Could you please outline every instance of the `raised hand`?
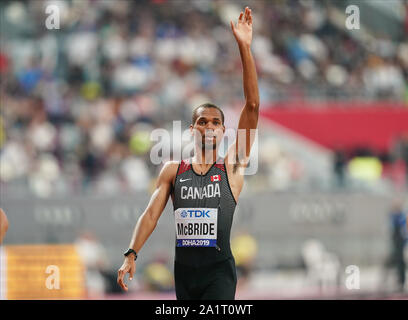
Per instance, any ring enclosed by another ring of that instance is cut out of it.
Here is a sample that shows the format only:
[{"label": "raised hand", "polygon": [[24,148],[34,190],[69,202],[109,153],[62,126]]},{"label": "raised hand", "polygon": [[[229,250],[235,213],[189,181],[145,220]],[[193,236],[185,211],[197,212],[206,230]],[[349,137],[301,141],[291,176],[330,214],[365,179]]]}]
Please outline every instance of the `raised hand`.
[{"label": "raised hand", "polygon": [[250,46],[252,39],[252,19],[251,8],[250,10],[247,6],[244,11],[246,12],[241,12],[238,21],[235,25],[231,20],[230,22],[231,28],[233,32],[235,38],[239,45],[242,44]]}]

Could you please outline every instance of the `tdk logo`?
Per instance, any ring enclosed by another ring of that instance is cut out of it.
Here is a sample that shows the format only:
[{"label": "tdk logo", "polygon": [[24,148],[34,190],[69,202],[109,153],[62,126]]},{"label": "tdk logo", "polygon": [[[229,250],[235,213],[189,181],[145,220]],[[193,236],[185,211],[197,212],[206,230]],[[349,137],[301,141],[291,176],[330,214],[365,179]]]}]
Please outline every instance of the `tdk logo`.
[{"label": "tdk logo", "polygon": [[209,214],[208,214],[210,210],[193,210],[189,209],[191,210],[183,210],[180,215],[181,215],[182,218],[186,218],[188,216],[191,218],[203,218],[207,217],[210,218]]}]

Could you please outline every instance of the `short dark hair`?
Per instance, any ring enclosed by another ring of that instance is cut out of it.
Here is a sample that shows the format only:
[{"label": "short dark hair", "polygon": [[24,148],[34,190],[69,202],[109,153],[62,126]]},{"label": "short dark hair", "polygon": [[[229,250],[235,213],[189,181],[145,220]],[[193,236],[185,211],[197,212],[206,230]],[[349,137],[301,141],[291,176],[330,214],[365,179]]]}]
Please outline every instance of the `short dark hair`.
[{"label": "short dark hair", "polygon": [[198,113],[197,115],[198,109],[203,108],[214,108],[218,110],[221,114],[222,125],[224,125],[224,114],[222,110],[217,106],[211,103],[205,103],[200,105],[193,110],[192,117],[192,124],[194,125],[198,117]]}]

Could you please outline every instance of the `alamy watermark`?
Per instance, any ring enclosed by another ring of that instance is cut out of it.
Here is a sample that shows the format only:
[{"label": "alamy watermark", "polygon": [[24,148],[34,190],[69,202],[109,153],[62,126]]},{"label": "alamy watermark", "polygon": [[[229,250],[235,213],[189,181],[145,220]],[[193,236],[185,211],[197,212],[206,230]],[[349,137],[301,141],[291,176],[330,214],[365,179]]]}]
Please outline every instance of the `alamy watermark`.
[{"label": "alamy watermark", "polygon": [[360,10],[358,6],[356,5],[349,5],[348,7],[347,5],[345,12],[347,16],[346,20],[345,21],[345,27],[349,30],[355,30],[355,29],[359,30],[360,28]]},{"label": "alamy watermark", "polygon": [[[213,163],[213,150],[217,149],[218,153],[218,158],[225,158],[228,152],[227,163],[245,169],[241,173],[247,175],[252,175],[256,173],[258,169],[258,129],[225,129],[224,133],[219,130],[209,130],[202,132],[196,129],[188,129],[182,130],[181,121],[173,121],[173,130],[170,132],[163,128],[158,128],[151,131],[150,139],[156,142],[152,147],[150,151],[150,161],[155,165],[163,164],[171,158],[174,160],[179,160],[188,158],[192,156],[193,151],[198,164],[204,163],[209,164]],[[247,156],[250,149],[250,157]]]},{"label": "alamy watermark", "polygon": [[354,265],[350,265],[346,267],[345,272],[347,274],[345,282],[345,285],[348,290],[356,290],[360,289],[360,270],[358,266]]},{"label": "alamy watermark", "polygon": [[58,266],[54,265],[48,265],[45,271],[46,274],[50,274],[46,279],[45,284],[46,288],[50,290],[59,290],[60,288],[60,271]]},{"label": "alamy watermark", "polygon": [[58,5],[54,4],[50,4],[45,7],[45,12],[48,16],[46,18],[45,23],[45,27],[49,30],[58,29],[56,30],[60,29],[60,9]]}]

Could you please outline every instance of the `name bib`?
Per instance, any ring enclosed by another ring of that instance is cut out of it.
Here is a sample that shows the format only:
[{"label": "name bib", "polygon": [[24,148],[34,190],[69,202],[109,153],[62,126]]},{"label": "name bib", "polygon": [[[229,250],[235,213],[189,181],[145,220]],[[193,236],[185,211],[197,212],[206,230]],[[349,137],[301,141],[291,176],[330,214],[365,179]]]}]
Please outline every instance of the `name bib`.
[{"label": "name bib", "polygon": [[176,243],[176,247],[215,247],[217,243],[217,226],[218,208],[180,208],[175,211]]}]

